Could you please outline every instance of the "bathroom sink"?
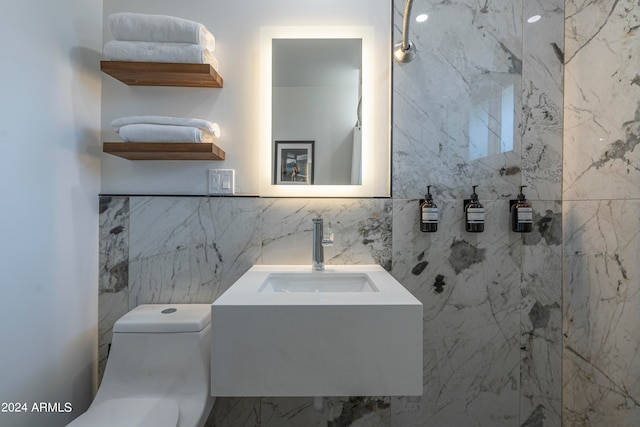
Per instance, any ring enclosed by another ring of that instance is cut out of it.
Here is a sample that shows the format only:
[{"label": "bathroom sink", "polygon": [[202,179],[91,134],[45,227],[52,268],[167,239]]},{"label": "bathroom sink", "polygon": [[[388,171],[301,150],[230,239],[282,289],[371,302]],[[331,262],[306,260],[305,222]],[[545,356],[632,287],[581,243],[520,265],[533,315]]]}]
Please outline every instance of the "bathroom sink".
[{"label": "bathroom sink", "polygon": [[274,273],[269,274],[257,292],[311,292],[315,293],[332,292],[378,292],[378,290],[373,284],[367,275],[360,273],[338,272],[333,271],[331,272],[318,272],[309,274],[292,272]]},{"label": "bathroom sink", "polygon": [[328,266],[322,271],[313,271],[310,266],[283,266],[255,265],[212,304],[212,396],[393,396],[422,394],[422,347],[422,304],[385,270],[377,265]]}]

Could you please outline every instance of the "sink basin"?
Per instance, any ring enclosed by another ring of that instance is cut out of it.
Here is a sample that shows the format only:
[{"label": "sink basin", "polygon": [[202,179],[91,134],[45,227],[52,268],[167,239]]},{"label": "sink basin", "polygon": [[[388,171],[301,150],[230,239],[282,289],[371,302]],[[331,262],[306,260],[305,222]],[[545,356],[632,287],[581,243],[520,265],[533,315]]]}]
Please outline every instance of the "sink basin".
[{"label": "sink basin", "polygon": [[423,338],[422,304],[385,270],[377,265],[327,266],[324,271],[313,271],[310,266],[281,266],[255,265],[212,304],[211,392],[213,396],[381,396],[422,395],[422,358]]},{"label": "sink basin", "polygon": [[359,273],[335,272],[312,274],[284,272],[285,273],[270,273],[257,292],[311,292],[316,293],[321,292],[378,292],[378,290],[373,284],[366,274]]}]

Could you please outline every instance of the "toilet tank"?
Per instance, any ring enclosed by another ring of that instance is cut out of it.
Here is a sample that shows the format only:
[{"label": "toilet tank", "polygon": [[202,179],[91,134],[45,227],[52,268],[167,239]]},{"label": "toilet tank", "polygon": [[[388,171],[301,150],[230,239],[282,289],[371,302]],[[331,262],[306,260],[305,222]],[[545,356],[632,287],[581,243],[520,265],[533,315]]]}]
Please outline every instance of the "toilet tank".
[{"label": "toilet tank", "polygon": [[210,396],[211,308],[210,304],[154,304],[138,306],[118,320],[113,327],[113,338],[105,372],[96,398],[102,400],[117,397],[142,395],[174,398],[180,400],[179,396]]}]

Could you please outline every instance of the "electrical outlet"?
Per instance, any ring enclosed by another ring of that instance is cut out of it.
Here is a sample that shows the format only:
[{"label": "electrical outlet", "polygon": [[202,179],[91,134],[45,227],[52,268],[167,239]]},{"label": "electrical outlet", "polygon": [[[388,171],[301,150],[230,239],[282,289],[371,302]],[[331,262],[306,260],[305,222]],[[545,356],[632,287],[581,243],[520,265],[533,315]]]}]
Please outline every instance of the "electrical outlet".
[{"label": "electrical outlet", "polygon": [[219,195],[234,195],[235,177],[235,170],[231,169],[209,169],[208,194]]}]

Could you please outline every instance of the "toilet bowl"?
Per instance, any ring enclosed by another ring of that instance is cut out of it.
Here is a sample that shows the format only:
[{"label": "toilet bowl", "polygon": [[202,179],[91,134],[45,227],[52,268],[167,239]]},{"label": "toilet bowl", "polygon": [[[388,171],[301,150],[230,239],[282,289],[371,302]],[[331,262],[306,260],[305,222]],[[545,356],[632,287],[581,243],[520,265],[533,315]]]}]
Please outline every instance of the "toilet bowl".
[{"label": "toilet bowl", "polygon": [[68,425],[68,427],[203,427],[215,401],[210,392],[211,318],[211,306],[207,304],[155,304],[138,306],[114,323],[112,342],[103,378],[96,395],[88,410]]}]

